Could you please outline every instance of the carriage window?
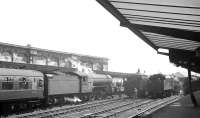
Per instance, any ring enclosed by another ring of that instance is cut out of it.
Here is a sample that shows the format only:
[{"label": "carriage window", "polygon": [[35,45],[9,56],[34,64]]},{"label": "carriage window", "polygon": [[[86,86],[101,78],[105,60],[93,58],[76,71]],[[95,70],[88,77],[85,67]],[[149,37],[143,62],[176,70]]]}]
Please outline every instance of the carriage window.
[{"label": "carriage window", "polygon": [[20,89],[28,89],[29,84],[27,79],[23,77],[23,78],[20,79],[19,86]]},{"label": "carriage window", "polygon": [[12,78],[6,77],[4,81],[2,83],[2,89],[6,90],[10,90],[13,89],[13,81],[10,79]]},{"label": "carriage window", "polygon": [[38,82],[38,86],[39,88],[43,87],[43,80],[39,80]]}]

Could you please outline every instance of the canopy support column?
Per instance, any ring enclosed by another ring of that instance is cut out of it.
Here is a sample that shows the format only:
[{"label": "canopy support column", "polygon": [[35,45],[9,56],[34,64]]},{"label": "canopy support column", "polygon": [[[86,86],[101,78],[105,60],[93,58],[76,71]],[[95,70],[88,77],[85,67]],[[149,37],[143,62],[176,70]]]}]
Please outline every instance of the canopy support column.
[{"label": "canopy support column", "polygon": [[188,70],[188,75],[189,87],[189,91],[192,102],[195,108],[196,107],[198,106],[198,104],[192,90],[192,86],[191,79],[192,81],[191,76],[191,69],[189,65]]}]

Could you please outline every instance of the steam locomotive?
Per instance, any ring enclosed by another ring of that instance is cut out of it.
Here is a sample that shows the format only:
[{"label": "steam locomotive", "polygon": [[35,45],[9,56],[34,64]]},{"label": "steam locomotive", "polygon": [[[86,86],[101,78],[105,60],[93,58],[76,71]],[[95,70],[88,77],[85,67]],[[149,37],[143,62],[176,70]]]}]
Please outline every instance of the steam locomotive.
[{"label": "steam locomotive", "polygon": [[[108,97],[108,96],[112,97],[114,94],[118,95],[125,94],[130,97],[133,97],[135,91],[133,90],[137,89],[137,97],[149,97],[155,98],[163,96],[169,96],[173,91],[174,81],[166,82],[171,79],[167,79],[163,76],[159,75],[155,75],[148,78],[148,76],[141,74],[131,74],[124,77],[116,77],[105,74],[88,73],[78,72],[63,72],[55,71],[47,73],[43,73],[39,71],[34,70],[12,69],[4,68],[0,68],[0,111],[4,113],[39,107],[53,106],[68,103],[74,103],[88,101],[94,99],[103,99]],[[164,86],[168,84],[168,87]]]},{"label": "steam locomotive", "polygon": [[151,98],[161,98],[168,97],[175,94],[178,94],[180,90],[180,86],[181,86],[179,82],[170,77],[166,77],[165,75],[161,74],[155,74],[148,77],[146,75],[140,74],[134,74],[130,76],[129,76],[125,82],[124,85],[125,88],[124,93],[130,97],[134,97],[136,91],[134,90],[137,90],[137,97],[142,98],[148,97]]},{"label": "steam locomotive", "polygon": [[134,74],[130,75],[124,83],[125,90],[124,91],[125,94],[132,98],[134,97],[135,89],[137,90],[137,97],[142,98],[146,97],[146,93],[147,89],[146,90],[148,79],[148,77],[146,75],[142,74]]},{"label": "steam locomotive", "polygon": [[118,81],[113,81],[112,77],[108,75],[91,73],[75,72],[61,72],[57,71],[49,73],[43,73],[38,71],[32,70],[12,69],[4,68],[0,68],[0,102],[1,112],[5,113],[8,112],[15,111],[42,106],[48,106],[67,103],[74,102],[89,101],[87,100],[105,98],[118,92],[113,90],[123,90],[117,88],[122,87],[122,79],[118,78]]}]

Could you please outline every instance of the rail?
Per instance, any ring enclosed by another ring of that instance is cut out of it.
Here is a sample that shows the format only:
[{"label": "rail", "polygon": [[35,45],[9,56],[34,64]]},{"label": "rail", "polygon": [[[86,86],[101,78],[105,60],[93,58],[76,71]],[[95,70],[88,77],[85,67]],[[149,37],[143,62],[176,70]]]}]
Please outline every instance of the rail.
[{"label": "rail", "polygon": [[118,98],[115,98],[113,99],[103,100],[93,101],[95,102],[90,102],[78,105],[71,106],[67,106],[61,107],[45,110],[37,111],[32,113],[28,113],[19,115],[13,116],[13,118],[37,118],[41,117],[39,118],[51,117],[55,116],[59,114],[63,114],[71,112],[79,111],[83,109],[90,108],[97,106],[101,106],[107,104],[120,100],[122,99]]},{"label": "rail", "polygon": [[[136,104],[133,105],[133,104],[121,106],[108,109],[93,113],[82,116],[81,118],[93,118],[98,117],[102,118],[117,117],[118,115],[122,117],[135,118],[135,117],[147,115],[165,106],[174,102],[180,98],[178,97],[171,97],[169,98],[161,99],[153,101],[146,101]],[[131,114],[133,115],[127,116],[123,116],[122,114],[127,111],[130,111],[131,109]]]},{"label": "rail", "polygon": [[165,101],[163,101],[157,104],[153,105],[148,108],[145,109],[141,111],[136,114],[132,114],[134,115],[127,117],[130,118],[135,118],[147,116],[160,109],[166,106],[175,102],[181,98],[178,96],[176,97],[175,97],[171,99],[168,100],[168,99]]},{"label": "rail", "polygon": [[116,116],[127,118],[135,118],[148,115],[157,110],[163,107],[176,101],[181,97],[178,96],[172,96],[172,97],[161,99],[152,100],[146,99],[130,100],[132,99],[121,99],[117,98],[113,99],[96,101],[79,105],[65,107],[63,108],[58,108],[39,112],[35,113],[30,113],[17,116],[17,118],[28,118],[32,117],[37,118],[52,118],[56,117],[63,118],[70,117],[70,118],[74,117],[79,118],[94,118],[99,117],[103,118],[118,117]]}]

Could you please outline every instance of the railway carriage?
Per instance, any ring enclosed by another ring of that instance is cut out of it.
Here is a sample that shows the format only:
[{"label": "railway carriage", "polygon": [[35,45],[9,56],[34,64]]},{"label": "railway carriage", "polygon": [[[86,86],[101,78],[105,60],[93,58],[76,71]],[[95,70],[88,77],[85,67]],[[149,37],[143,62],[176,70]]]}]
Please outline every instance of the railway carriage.
[{"label": "railway carriage", "polygon": [[29,104],[31,106],[40,103],[44,96],[43,95],[44,87],[43,75],[41,72],[32,70],[22,70],[14,69],[0,68],[0,104],[2,111],[8,111],[16,109],[22,109],[28,107]]}]

